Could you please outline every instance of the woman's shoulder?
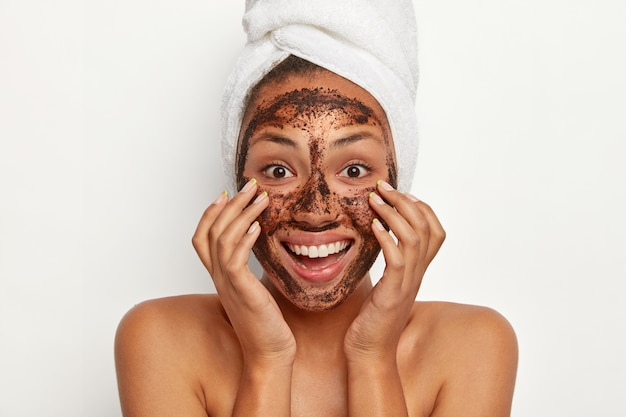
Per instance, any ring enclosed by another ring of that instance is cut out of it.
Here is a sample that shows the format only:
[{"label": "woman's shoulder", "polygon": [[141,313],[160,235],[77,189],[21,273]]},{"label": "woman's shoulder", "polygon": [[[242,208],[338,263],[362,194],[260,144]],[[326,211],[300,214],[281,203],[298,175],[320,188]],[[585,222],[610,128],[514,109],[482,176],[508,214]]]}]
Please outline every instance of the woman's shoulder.
[{"label": "woman's shoulder", "polygon": [[[238,367],[238,343],[217,296],[208,294],[176,296],[145,301],[131,308],[122,319],[118,327],[115,340],[115,360],[122,405],[126,410],[137,406],[146,411],[153,406],[151,399],[162,398],[161,407],[171,407],[169,415],[201,415],[214,400],[212,396],[230,396]],[[225,362],[231,365],[233,372],[218,372]],[[173,396],[177,399],[170,403],[164,400]]]},{"label": "woman's shoulder", "polygon": [[[443,302],[416,302],[411,315],[411,319],[405,333],[403,348],[406,360],[403,365],[409,368],[420,368],[439,387],[437,395],[439,404],[444,404],[452,410],[462,409],[470,404],[476,407],[488,407],[467,415],[506,415],[505,411],[511,404],[503,399],[511,398],[517,369],[518,351],[516,335],[511,325],[505,317],[493,309],[481,306]],[[504,400],[500,401],[493,400],[494,395]]]},{"label": "woman's shoulder", "polygon": [[483,306],[439,301],[416,301],[412,313],[414,319],[420,320],[419,323],[423,325],[427,323],[435,330],[456,331],[467,329],[468,325],[481,327],[486,326],[493,330],[498,330],[507,333],[512,333],[512,327],[505,317],[497,311],[491,308]]},{"label": "woman's shoulder", "polygon": [[443,345],[438,347],[438,351],[442,347],[464,344],[467,350],[473,350],[473,347],[479,347],[483,349],[489,346],[495,349],[512,349],[516,351],[517,345],[516,336],[512,326],[504,316],[494,309],[482,306],[447,302],[439,302],[431,301],[427,302],[417,301],[414,306],[410,323],[412,332],[422,336],[421,340],[428,340]]},{"label": "woman's shoulder", "polygon": [[189,333],[193,333],[201,328],[220,326],[226,323],[225,315],[217,296],[213,294],[195,294],[161,298],[144,301],[134,306],[124,315],[118,327],[117,336],[125,338],[150,338],[153,334],[161,340],[171,337],[175,339]]},{"label": "woman's shoulder", "polygon": [[[133,306],[125,315],[122,319],[121,324],[128,322],[143,321],[146,319],[168,319],[175,320],[184,317],[212,317],[222,311],[218,296],[215,294],[188,294],[147,300]],[[203,313],[198,316],[197,313]]]},{"label": "woman's shoulder", "polygon": [[233,340],[232,328],[229,324],[227,317],[216,294],[192,294],[147,300],[136,305],[127,312],[121,320],[116,333],[116,349],[149,349],[153,351],[158,350],[166,354],[168,350],[180,356],[180,352],[191,352],[195,346],[205,351],[213,345],[218,346],[224,344],[225,340]]},{"label": "woman's shoulder", "polygon": [[137,351],[154,354],[158,353],[163,355],[172,352],[180,351],[181,346],[186,346],[183,352],[196,345],[207,342],[210,337],[220,335],[220,329],[226,330],[228,326],[218,296],[206,294],[196,294],[161,298],[144,301],[131,308],[122,318],[117,329],[115,342],[116,354],[127,354]]}]

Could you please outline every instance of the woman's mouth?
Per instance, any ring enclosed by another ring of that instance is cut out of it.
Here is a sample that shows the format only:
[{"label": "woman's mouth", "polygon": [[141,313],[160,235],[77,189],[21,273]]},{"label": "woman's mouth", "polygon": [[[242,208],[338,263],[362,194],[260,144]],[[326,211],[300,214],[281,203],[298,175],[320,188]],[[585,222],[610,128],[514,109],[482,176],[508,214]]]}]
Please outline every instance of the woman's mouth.
[{"label": "woman's mouth", "polygon": [[296,255],[307,256],[312,259],[317,258],[324,258],[343,251],[350,245],[350,240],[343,240],[327,244],[315,245],[306,246],[308,245],[298,245],[286,243],[287,248]]},{"label": "woman's mouth", "polygon": [[298,266],[306,270],[317,271],[324,269],[338,262],[343,258],[350,248],[352,244],[352,240],[340,240],[334,242],[317,245],[299,245],[291,243],[283,243],[288,253]]}]

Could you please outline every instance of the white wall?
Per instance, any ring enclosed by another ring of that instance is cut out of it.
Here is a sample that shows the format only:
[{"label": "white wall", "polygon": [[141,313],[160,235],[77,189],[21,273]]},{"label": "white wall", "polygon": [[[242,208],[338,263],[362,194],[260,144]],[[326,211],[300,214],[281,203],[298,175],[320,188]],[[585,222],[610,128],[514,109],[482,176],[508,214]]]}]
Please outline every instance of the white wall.
[{"label": "white wall", "polygon": [[[111,345],[117,321],[130,306],[144,299],[213,289],[191,247],[190,238],[201,211],[223,189],[217,148],[219,100],[223,83],[244,38],[239,24],[244,2],[113,0],[107,2],[0,0],[0,417],[34,416],[119,416]],[[520,345],[520,367],[513,416],[624,416],[626,409],[621,398],[626,386],[625,308],[621,302],[625,288],[626,194],[626,76],[626,3],[620,0],[416,1],[420,35],[421,77],[418,104],[422,144],[414,193],[434,206],[448,232],[448,239],[425,281],[419,297],[491,305],[506,315],[517,329]]]}]

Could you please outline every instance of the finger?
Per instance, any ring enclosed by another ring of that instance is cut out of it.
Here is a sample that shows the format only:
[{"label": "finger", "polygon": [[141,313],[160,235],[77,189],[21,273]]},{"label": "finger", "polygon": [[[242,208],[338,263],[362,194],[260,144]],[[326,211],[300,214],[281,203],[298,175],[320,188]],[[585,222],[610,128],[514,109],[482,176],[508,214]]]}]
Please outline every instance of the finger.
[{"label": "finger", "polygon": [[[214,260],[217,259],[217,241],[222,235],[225,229],[239,216],[241,216],[243,210],[250,201],[255,195],[257,188],[257,180],[253,178],[244,185],[240,192],[236,194],[220,212],[208,230],[209,257]],[[253,219],[248,219],[248,226],[252,223]]]},{"label": "finger", "polygon": [[256,278],[251,273],[248,266],[248,257],[257,235],[250,241],[247,232],[255,220],[268,205],[267,193],[265,192],[258,196],[254,203],[244,210],[237,219],[234,220],[215,241],[211,241],[211,258],[213,259],[215,274],[216,275],[212,278],[219,293],[224,288],[233,288],[233,282],[236,285],[242,285],[238,282],[247,277]]},{"label": "finger", "polygon": [[254,307],[262,305],[264,300],[267,300],[267,291],[261,283],[251,272],[248,266],[248,260],[251,249],[259,235],[261,230],[258,221],[254,221],[249,227],[230,257],[226,262],[220,262],[215,266],[221,270],[216,274],[221,279],[214,279],[216,289],[221,298],[225,309],[231,320],[236,320],[236,317],[242,313],[242,308],[246,307],[250,310],[255,310]]},{"label": "finger", "polygon": [[244,186],[231,200],[227,206],[220,212],[219,216],[215,219],[214,224],[209,231],[218,236],[219,236],[224,229],[226,227],[236,218],[240,215],[243,210],[250,202],[254,197],[258,188],[256,179],[252,178]]},{"label": "finger", "polygon": [[387,231],[379,220],[375,218],[372,222],[372,230],[380,245],[385,262],[385,269],[383,275],[383,280],[392,288],[397,289],[401,288],[404,276],[404,272],[406,267],[405,259],[400,249],[396,244],[392,236]]},{"label": "finger", "polygon": [[377,184],[377,191],[387,203],[396,209],[401,216],[407,220],[413,229],[418,230],[425,226],[424,219],[421,214],[417,209],[416,204],[419,200],[413,196],[407,193],[402,193],[394,189],[391,185],[384,181],[379,180]]},{"label": "finger", "polygon": [[420,201],[416,198],[412,196],[408,197],[415,199],[415,203],[418,208],[426,220],[428,221],[430,230],[430,237],[425,261],[427,267],[438,252],[446,238],[446,233],[438,218],[430,206],[422,201]]},{"label": "finger", "polygon": [[[250,228],[255,220],[269,204],[268,194],[264,191],[256,197],[254,201],[246,208],[231,223],[221,234],[217,239],[215,246],[215,254],[222,265],[229,265],[236,268],[242,265],[247,265],[247,260],[254,241],[250,242],[248,238]],[[233,257],[238,249],[240,257],[235,259]]]},{"label": "finger", "polygon": [[394,206],[401,215],[406,218],[414,230],[428,230],[428,235],[424,255],[425,264],[428,266],[440,248],[445,238],[445,232],[433,210],[425,203],[409,193],[401,193],[396,191],[387,183],[383,181],[378,181],[378,190],[389,203]]},{"label": "finger", "polygon": [[428,266],[438,252],[446,237],[446,233],[438,218],[430,206],[409,193],[404,193],[404,195],[411,203],[414,206],[418,209],[428,224],[429,230],[429,235],[428,246],[425,258],[426,266]]},{"label": "finger", "polygon": [[208,232],[217,217],[228,201],[228,195],[227,191],[223,191],[209,207],[204,212],[200,220],[192,238],[192,244],[197,253],[207,270],[211,273],[212,267],[209,254]]},{"label": "finger", "polygon": [[249,256],[253,246],[262,231],[258,221],[254,221],[250,226],[233,252],[229,261],[224,267],[226,274],[229,278],[231,284],[240,299],[244,297],[243,293],[247,293],[258,280],[251,272],[248,265]]},{"label": "finger", "polygon": [[[428,223],[421,213],[417,208],[413,208],[410,215],[406,217],[407,209],[404,215],[389,205],[376,193],[370,193],[370,205],[373,209],[385,222],[390,228],[398,239],[398,245],[404,253],[410,266],[413,267],[417,259],[422,259],[426,252],[428,245]],[[407,217],[411,218],[410,223]]]}]

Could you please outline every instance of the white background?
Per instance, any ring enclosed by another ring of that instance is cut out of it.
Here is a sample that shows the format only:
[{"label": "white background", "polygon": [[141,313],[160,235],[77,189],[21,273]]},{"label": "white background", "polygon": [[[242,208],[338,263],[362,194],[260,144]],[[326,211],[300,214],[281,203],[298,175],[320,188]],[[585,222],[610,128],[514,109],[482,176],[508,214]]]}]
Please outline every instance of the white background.
[{"label": "white background", "polygon": [[[0,416],[119,417],[112,349],[115,328],[123,313],[140,300],[176,294],[213,291],[211,282],[194,253],[189,241],[201,212],[223,188],[218,150],[218,110],[223,83],[244,40],[240,22],[244,1],[148,0],[71,1],[0,0]],[[438,0],[417,0],[421,74],[418,103],[422,147],[413,193],[434,206],[449,236],[428,274],[418,297],[488,305],[502,312],[514,324],[520,343],[520,362],[513,416],[625,416],[626,360],[624,289],[626,234],[626,2],[619,0]]]}]

